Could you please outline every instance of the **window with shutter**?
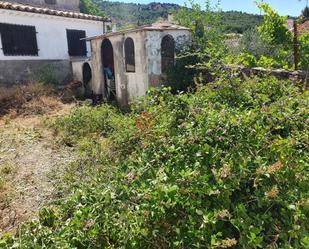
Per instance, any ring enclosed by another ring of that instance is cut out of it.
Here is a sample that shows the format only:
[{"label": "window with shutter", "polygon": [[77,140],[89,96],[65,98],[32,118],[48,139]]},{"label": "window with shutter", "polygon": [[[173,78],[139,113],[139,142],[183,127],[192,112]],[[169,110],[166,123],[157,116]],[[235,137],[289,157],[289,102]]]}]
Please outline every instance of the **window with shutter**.
[{"label": "window with shutter", "polygon": [[86,56],[87,54],[87,50],[86,41],[81,39],[86,37],[86,32],[82,30],[67,30],[68,51],[68,52],[70,56]]},{"label": "window with shutter", "polygon": [[0,23],[0,32],[2,44],[2,49],[5,56],[38,56],[38,48],[37,43],[36,30],[34,26],[17,25],[13,24]]}]

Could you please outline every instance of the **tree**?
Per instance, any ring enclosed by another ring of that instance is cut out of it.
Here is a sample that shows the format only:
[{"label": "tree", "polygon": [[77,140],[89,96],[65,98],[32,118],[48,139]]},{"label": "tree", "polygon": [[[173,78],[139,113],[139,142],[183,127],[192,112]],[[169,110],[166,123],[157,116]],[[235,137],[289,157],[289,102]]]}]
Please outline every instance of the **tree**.
[{"label": "tree", "polygon": [[304,16],[304,19],[309,19],[309,7],[307,6],[303,9],[302,14],[303,18]]},{"label": "tree", "polygon": [[220,8],[220,1],[218,1],[218,5],[212,6],[209,0],[205,0],[205,6],[202,6],[193,0],[189,0],[190,5],[180,9],[176,14],[175,17],[179,24],[190,28],[193,32],[194,40],[196,47],[196,49],[201,51],[206,52],[210,55],[217,54],[220,52],[223,52],[224,48],[223,39],[224,41],[223,33],[222,16],[222,12]]},{"label": "tree", "polygon": [[258,7],[264,12],[264,20],[263,24],[258,27],[258,30],[260,34],[263,41],[268,43],[272,45],[281,45],[288,46],[291,44],[292,40],[292,36],[290,32],[288,30],[286,22],[287,18],[287,16],[280,16],[274,9],[273,10],[269,4],[262,2],[258,3]]},{"label": "tree", "polygon": [[94,4],[92,0],[81,0],[80,3],[80,9],[82,13],[90,14],[93,15],[105,17],[105,15],[95,3]]}]

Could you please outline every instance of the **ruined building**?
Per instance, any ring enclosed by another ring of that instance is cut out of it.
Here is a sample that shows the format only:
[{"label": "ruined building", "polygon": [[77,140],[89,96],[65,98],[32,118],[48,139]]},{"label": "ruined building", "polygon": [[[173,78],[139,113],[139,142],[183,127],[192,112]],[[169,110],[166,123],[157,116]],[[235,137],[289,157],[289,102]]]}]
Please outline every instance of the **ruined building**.
[{"label": "ruined building", "polygon": [[121,106],[126,106],[137,97],[145,95],[149,88],[159,86],[165,83],[167,70],[175,64],[175,52],[190,44],[192,34],[188,28],[162,21],[152,25],[143,26],[119,32],[105,32],[111,24],[110,19],[79,13],[79,0],[21,0],[18,1],[0,1],[0,84],[9,84],[29,82],[42,73],[51,73],[61,81],[67,83],[73,79],[83,82],[85,95],[96,100],[116,100]]},{"label": "ruined building", "polygon": [[118,32],[114,32],[87,38],[86,40],[91,42],[92,54],[91,58],[85,61],[77,61],[73,63],[74,78],[83,81],[87,95],[92,94],[99,99],[111,100],[115,99],[120,105],[125,106],[137,97],[145,95],[149,88],[159,86],[165,83],[165,73],[175,62],[175,57],[176,51],[181,49],[190,44],[191,38],[191,33],[188,28],[169,23],[157,23],[152,25],[144,26],[129,30]]}]

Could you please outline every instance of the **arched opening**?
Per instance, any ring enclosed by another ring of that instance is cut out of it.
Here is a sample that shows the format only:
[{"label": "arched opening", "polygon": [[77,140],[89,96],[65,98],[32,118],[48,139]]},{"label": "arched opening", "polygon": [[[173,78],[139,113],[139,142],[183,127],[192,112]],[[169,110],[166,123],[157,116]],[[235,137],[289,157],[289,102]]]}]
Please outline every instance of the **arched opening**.
[{"label": "arched opening", "polygon": [[127,38],[125,41],[124,45],[125,53],[125,62],[126,72],[135,72],[135,53],[134,42],[132,38]]},{"label": "arched opening", "polygon": [[86,98],[91,98],[92,96],[91,82],[92,76],[92,71],[90,65],[88,63],[84,63],[83,66],[83,71],[82,69],[83,75],[83,85],[85,90],[85,94],[84,94]]},{"label": "arched opening", "polygon": [[161,67],[162,73],[166,73],[167,72],[169,68],[173,66],[175,62],[175,43],[174,39],[171,35],[167,35],[163,37],[161,44]]},{"label": "arched opening", "polygon": [[112,100],[116,99],[116,88],[115,77],[114,58],[113,47],[109,39],[105,39],[102,43],[101,48],[101,56],[103,69],[102,70],[104,81],[103,87],[104,89],[104,93],[107,100]]}]

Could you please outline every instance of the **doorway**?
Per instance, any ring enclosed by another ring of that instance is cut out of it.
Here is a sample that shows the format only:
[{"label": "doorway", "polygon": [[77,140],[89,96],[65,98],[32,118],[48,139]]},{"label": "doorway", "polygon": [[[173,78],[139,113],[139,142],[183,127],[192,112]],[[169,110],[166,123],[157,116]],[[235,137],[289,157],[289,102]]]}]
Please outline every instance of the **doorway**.
[{"label": "doorway", "polygon": [[92,96],[92,90],[91,86],[92,72],[90,65],[87,63],[85,63],[84,62],[82,71],[83,75],[83,85],[85,92],[84,91],[85,98],[91,98]]},{"label": "doorway", "polygon": [[103,79],[104,79],[103,86],[103,96],[109,101],[115,100],[117,95],[116,94],[115,70],[114,63],[114,53],[112,44],[109,39],[105,39],[102,43],[101,48],[101,54]]},{"label": "doorway", "polygon": [[170,68],[175,65],[175,42],[174,38],[170,35],[167,35],[163,37],[161,44],[161,69],[163,74],[167,73]]}]

